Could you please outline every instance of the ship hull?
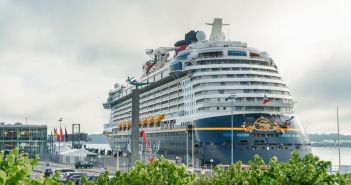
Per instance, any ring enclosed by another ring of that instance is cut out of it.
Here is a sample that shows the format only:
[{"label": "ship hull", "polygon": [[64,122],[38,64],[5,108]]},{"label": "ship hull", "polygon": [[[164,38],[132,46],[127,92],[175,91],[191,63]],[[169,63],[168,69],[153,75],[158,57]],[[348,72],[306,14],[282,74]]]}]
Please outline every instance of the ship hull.
[{"label": "ship hull", "polygon": [[[302,126],[297,117],[291,118],[292,116],[263,114],[259,114],[239,114],[233,115],[233,127],[231,127],[232,115],[226,115],[200,119],[194,121],[194,128],[186,129],[176,132],[150,133],[146,132],[151,146],[157,151],[156,153],[157,157],[162,155],[171,160],[178,158],[180,162],[186,163],[186,154],[188,151],[188,160],[190,164],[192,149],[194,149],[195,158],[197,166],[209,164],[212,158],[215,164],[230,164],[233,156],[233,162],[241,161],[247,164],[249,160],[253,160],[257,153],[267,164],[273,156],[277,157],[279,161],[289,161],[292,151],[296,151],[302,156],[310,152],[311,150],[308,138],[305,133]],[[115,139],[111,136],[109,139],[111,147],[118,145],[128,151],[129,135],[123,139]],[[232,151],[232,129],[233,131],[233,155]],[[147,157],[145,145],[143,155]],[[138,143],[143,144],[143,140],[141,137]],[[190,147],[194,139],[194,148]],[[289,124],[285,125],[286,120],[289,120]],[[194,132],[194,137],[191,136]]]},{"label": "ship hull", "polygon": [[[279,161],[288,161],[292,151],[296,151],[302,156],[312,151],[311,150],[308,138],[298,118],[294,116],[263,114],[259,113],[257,114],[241,114],[220,116],[201,119],[194,121],[195,130],[197,141],[199,142],[201,159],[204,164],[209,164],[211,159],[217,164],[230,164],[232,159],[231,155],[233,155],[233,162],[241,161],[246,164],[249,160],[253,160],[255,155],[258,154],[267,164],[273,156],[277,157]],[[232,117],[233,119],[233,128],[232,125]]]}]

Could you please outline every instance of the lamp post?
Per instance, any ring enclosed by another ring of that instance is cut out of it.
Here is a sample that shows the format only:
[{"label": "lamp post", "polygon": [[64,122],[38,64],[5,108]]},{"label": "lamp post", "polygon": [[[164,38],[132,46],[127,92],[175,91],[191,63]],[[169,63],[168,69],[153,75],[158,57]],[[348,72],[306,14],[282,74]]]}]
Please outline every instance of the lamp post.
[{"label": "lamp post", "polygon": [[194,127],[193,123],[191,129],[192,135],[191,133],[192,139],[192,167],[194,173],[195,163],[195,159],[194,144]]},{"label": "lamp post", "polygon": [[117,162],[116,167],[116,171],[119,171],[119,148],[120,148],[118,144],[116,148],[117,149],[116,158],[117,161],[115,162]]},{"label": "lamp post", "polygon": [[213,165],[214,159],[211,158],[210,160],[211,166],[211,177],[213,174]]},{"label": "lamp post", "polygon": [[186,143],[186,166],[188,170],[189,167],[188,152],[189,149],[188,146],[189,133],[187,130],[186,135],[187,136]]},{"label": "lamp post", "polygon": [[[59,136],[59,139],[58,139],[59,140],[59,154],[60,154],[60,146],[61,144],[60,143],[61,143],[61,135]],[[63,119],[62,118],[59,118],[59,120],[58,120],[60,122],[60,131],[61,131],[61,123]],[[60,133],[61,134],[61,133]]]},{"label": "lamp post", "polygon": [[179,162],[179,158],[180,157],[176,156],[176,164],[180,163]]},{"label": "lamp post", "polygon": [[230,99],[231,101],[231,164],[233,164],[234,146],[233,137],[233,115],[234,117],[233,113],[234,101],[235,100],[237,96],[234,94],[231,95],[229,95],[226,99],[226,100]]}]

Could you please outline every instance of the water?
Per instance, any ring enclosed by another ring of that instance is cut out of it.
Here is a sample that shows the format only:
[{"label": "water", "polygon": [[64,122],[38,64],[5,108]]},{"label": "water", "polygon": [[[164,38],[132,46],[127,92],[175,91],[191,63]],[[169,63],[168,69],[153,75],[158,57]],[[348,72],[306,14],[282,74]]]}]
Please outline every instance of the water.
[{"label": "water", "polygon": [[[312,153],[315,155],[320,157],[320,159],[330,161],[332,162],[332,165],[338,165],[338,148],[332,147],[312,147]],[[341,147],[341,164],[344,165],[351,165],[351,148],[347,147]]]},{"label": "water", "polygon": [[[338,149],[334,147],[312,147],[312,153],[317,156],[320,157],[321,160],[331,161],[333,165],[338,165]],[[351,165],[351,148],[347,147],[341,147],[341,164],[344,165]],[[108,144],[86,144],[87,147],[91,148],[100,149],[111,150],[110,145]]]}]

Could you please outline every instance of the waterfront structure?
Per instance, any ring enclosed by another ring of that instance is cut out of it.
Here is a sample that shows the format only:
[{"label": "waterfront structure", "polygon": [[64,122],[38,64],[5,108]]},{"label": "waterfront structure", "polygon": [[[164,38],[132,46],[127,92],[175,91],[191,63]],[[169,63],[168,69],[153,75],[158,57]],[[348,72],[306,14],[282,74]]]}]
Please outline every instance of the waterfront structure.
[{"label": "waterfront structure", "polygon": [[16,147],[18,147],[21,152],[25,152],[31,157],[37,154],[41,155],[40,156],[41,160],[45,160],[47,155],[47,125],[24,125],[21,123],[10,124],[6,124],[2,122],[0,125],[0,150],[10,151]]},{"label": "waterfront structure", "polygon": [[[215,19],[213,23],[207,24],[213,27],[208,41],[203,31],[191,31],[185,35],[185,39],[175,43],[174,47],[164,47],[146,50],[146,53],[153,58],[143,66],[143,75],[139,81],[128,77],[129,84],[136,84],[140,82],[139,110],[140,110],[139,130],[146,133],[153,155],[163,155],[169,159],[194,164],[196,161],[196,166],[215,163],[229,164],[240,160],[245,163],[252,159],[255,154],[259,154],[267,163],[271,157],[276,156],[282,161],[288,161],[292,149],[303,155],[310,151],[310,142],[298,117],[294,113],[294,101],[289,90],[279,73],[276,63],[267,52],[250,47],[245,42],[225,40],[225,36],[222,31],[222,19]],[[103,104],[104,108],[111,110],[109,123],[104,124],[104,133],[108,138],[112,149],[119,147],[130,152],[132,97],[132,91],[136,87],[132,85],[125,85],[116,84],[114,89],[110,91],[107,101]],[[139,139],[140,149],[146,149],[144,139]],[[170,54],[174,54],[173,58],[169,60]],[[196,141],[190,142],[192,138]]]}]

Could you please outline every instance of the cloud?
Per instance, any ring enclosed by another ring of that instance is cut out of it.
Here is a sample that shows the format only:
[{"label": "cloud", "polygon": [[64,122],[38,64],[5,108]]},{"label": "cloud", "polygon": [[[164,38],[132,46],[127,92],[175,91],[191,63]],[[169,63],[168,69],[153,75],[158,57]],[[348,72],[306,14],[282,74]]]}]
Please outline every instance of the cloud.
[{"label": "cloud", "polygon": [[305,124],[311,132],[335,132],[336,128],[336,107],[339,106],[340,110],[340,116],[342,132],[351,134],[351,128],[348,123],[351,122],[351,101],[350,97],[351,91],[351,83],[349,82],[351,78],[351,74],[348,69],[351,69],[351,58],[348,58],[348,53],[339,53],[331,57],[320,63],[312,68],[302,76],[300,78],[297,84],[291,88],[295,90],[294,95],[298,102],[296,105],[296,109],[301,116],[305,118]]},{"label": "cloud", "polygon": [[[346,94],[351,90],[346,81],[351,79],[347,72],[350,66],[349,61],[351,23],[350,6],[349,1],[298,1],[290,2],[270,0],[264,2],[250,1],[221,1],[221,3],[210,1],[161,1],[157,0],[134,2],[124,0],[110,1],[73,1],[69,0],[57,1],[36,0],[32,1],[0,1],[0,82],[1,86],[0,97],[0,121],[12,122],[23,121],[26,115],[31,123],[48,124],[50,129],[58,125],[58,117],[64,117],[64,124],[81,123],[84,132],[102,133],[102,124],[108,122],[109,116],[108,110],[102,109],[102,103],[106,100],[109,90],[115,82],[123,83],[128,76],[138,77],[141,73],[141,65],[150,58],[144,54],[145,49],[173,45],[175,41],[183,38],[185,33],[192,29],[206,31],[208,36],[210,28],[203,23],[211,22],[214,17],[222,17],[225,23],[231,23],[223,29],[229,39],[245,41],[251,46],[268,51],[276,61],[282,75],[290,86],[297,101],[296,109],[301,118],[312,131],[329,131],[336,105],[340,105],[343,121],[349,121],[350,115],[347,111],[350,104]],[[335,53],[340,50],[346,50],[336,58]],[[326,125],[320,128],[322,122]]]}]

